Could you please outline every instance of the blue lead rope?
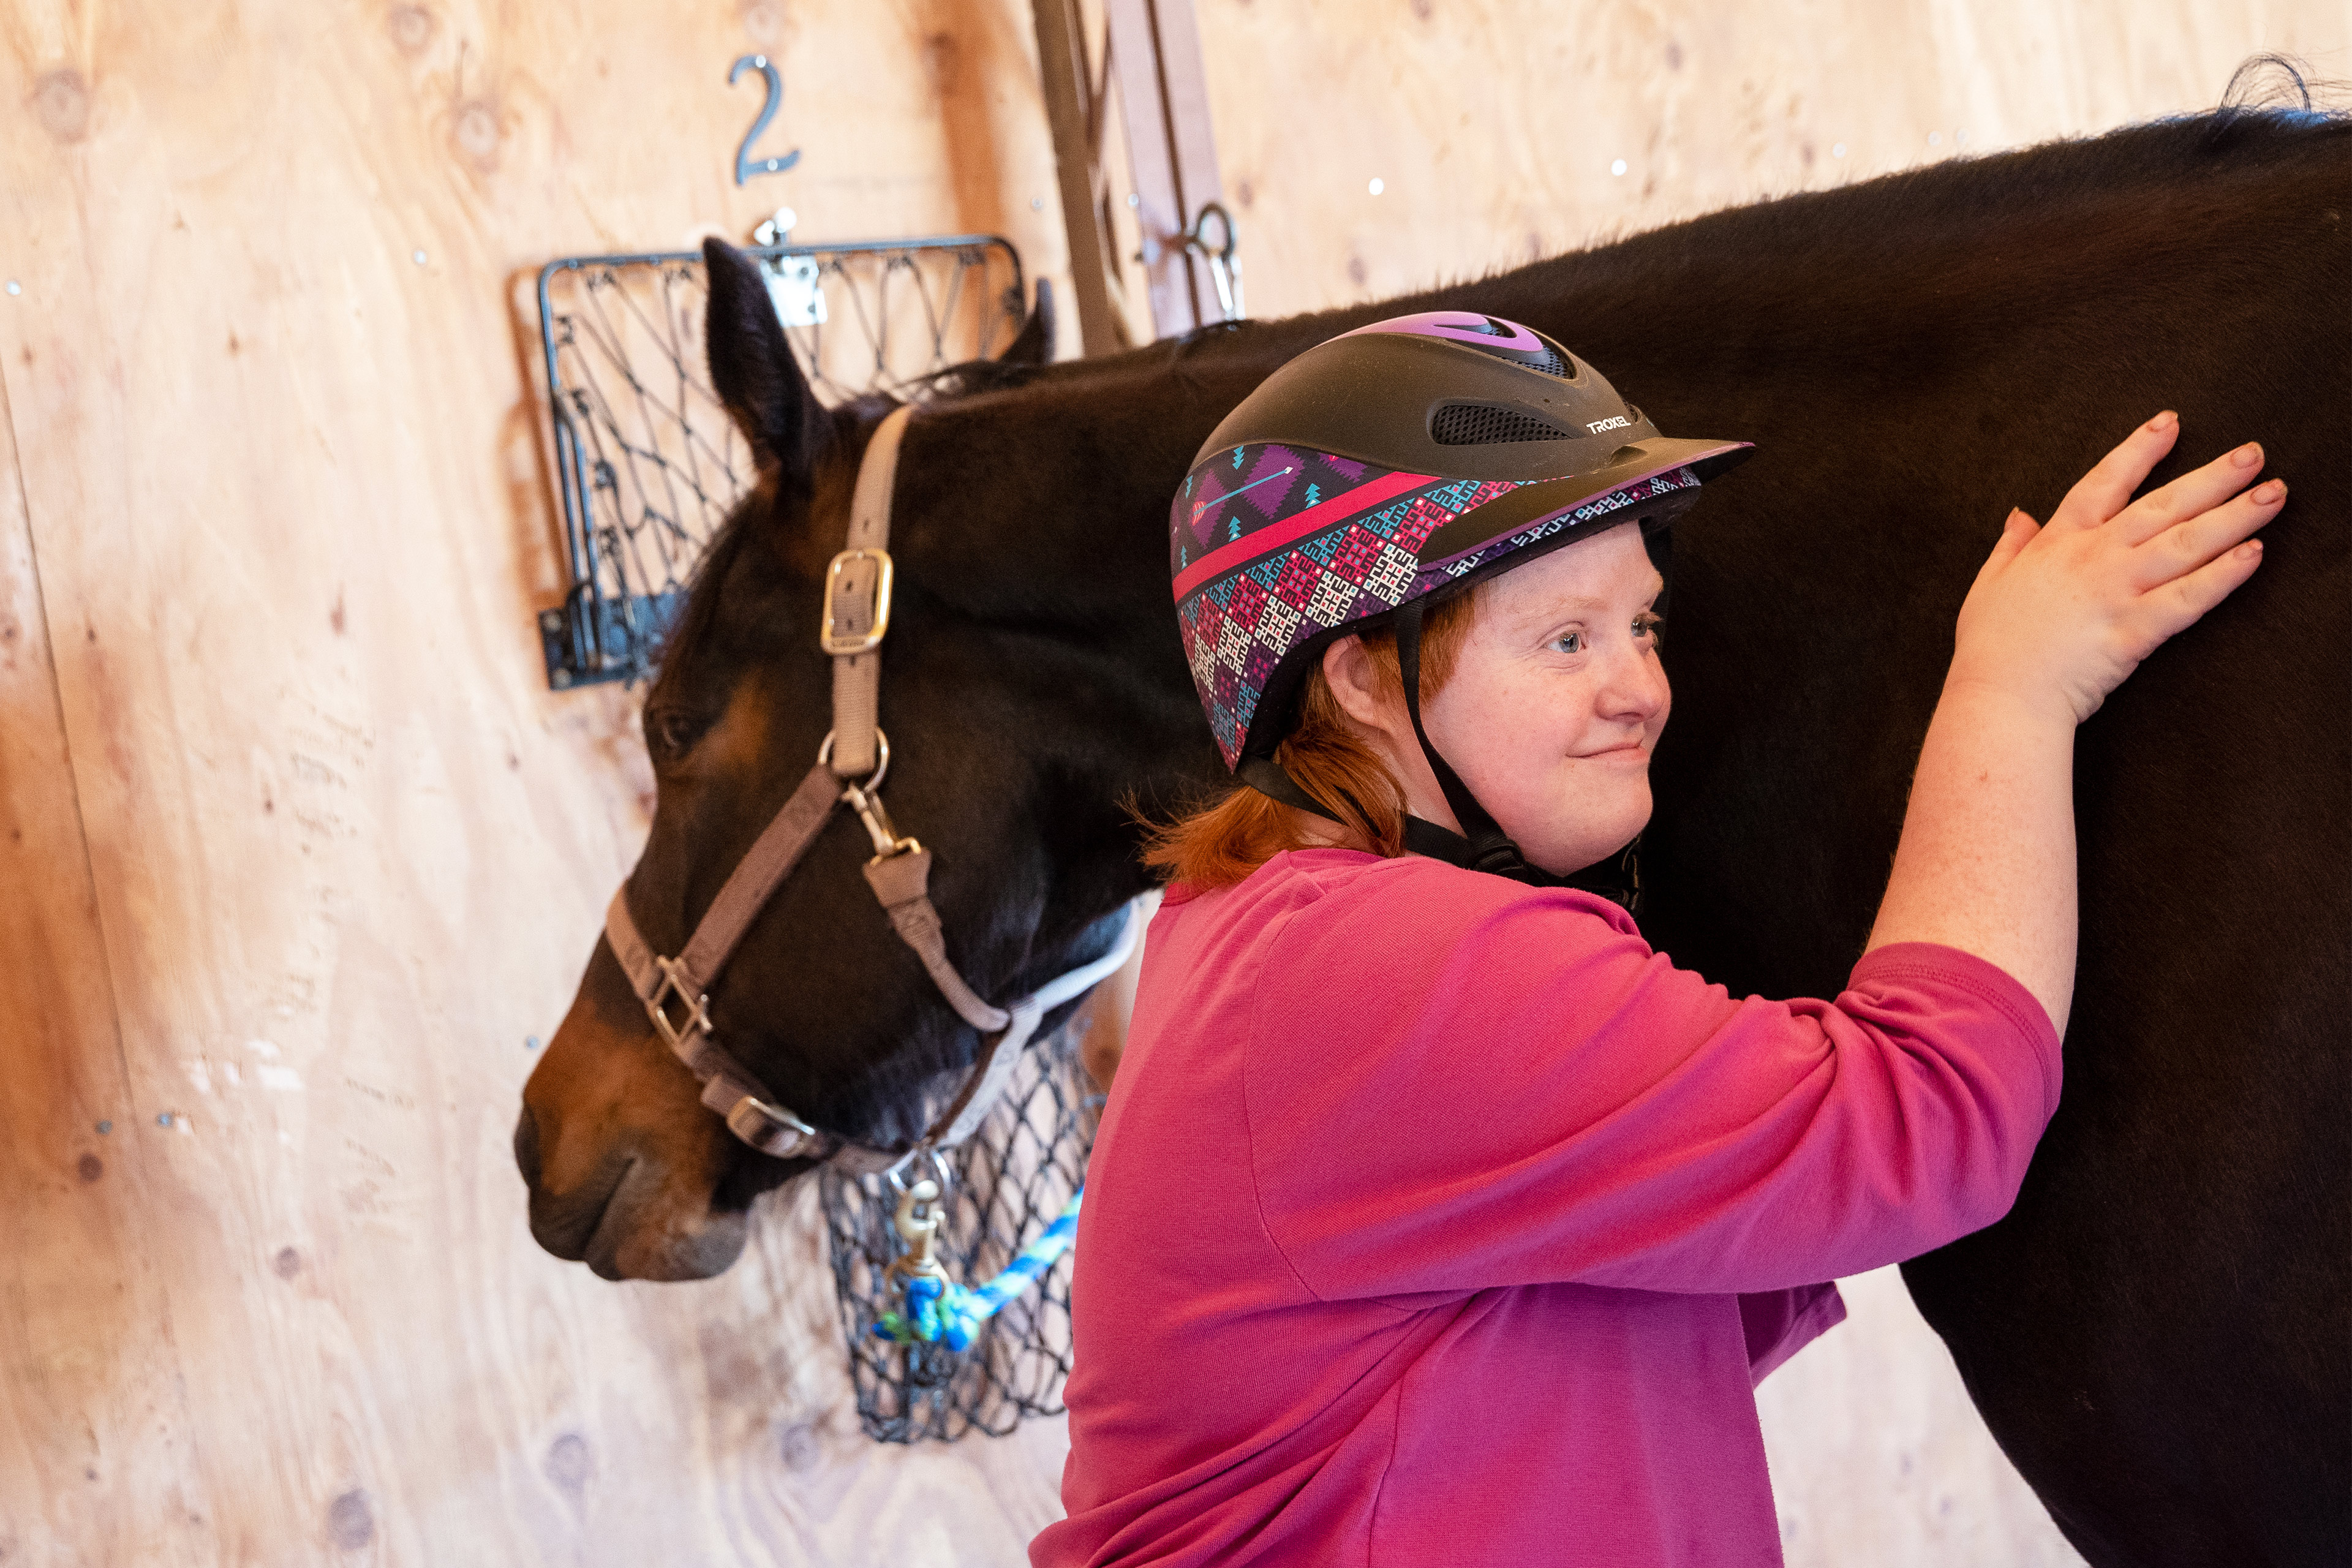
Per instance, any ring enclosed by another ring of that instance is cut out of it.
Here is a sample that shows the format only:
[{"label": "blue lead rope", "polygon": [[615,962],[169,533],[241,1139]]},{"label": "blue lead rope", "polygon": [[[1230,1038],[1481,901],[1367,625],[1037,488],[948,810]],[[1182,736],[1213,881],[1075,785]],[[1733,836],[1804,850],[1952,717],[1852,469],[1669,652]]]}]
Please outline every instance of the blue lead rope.
[{"label": "blue lead rope", "polygon": [[1082,1184],[1056,1218],[995,1278],[975,1290],[934,1275],[914,1274],[904,1276],[906,1311],[884,1313],[871,1327],[873,1335],[898,1344],[941,1343],[959,1352],[970,1347],[982,1324],[1006,1303],[1041,1279],[1071,1248],[1084,1193]]}]

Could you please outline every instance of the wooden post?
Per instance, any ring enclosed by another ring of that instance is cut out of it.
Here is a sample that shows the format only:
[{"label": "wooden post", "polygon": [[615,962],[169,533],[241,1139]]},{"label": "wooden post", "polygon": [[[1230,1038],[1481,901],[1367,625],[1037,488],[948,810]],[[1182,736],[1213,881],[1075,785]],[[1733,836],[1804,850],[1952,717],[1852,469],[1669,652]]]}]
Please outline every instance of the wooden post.
[{"label": "wooden post", "polygon": [[1193,0],[1104,0],[1104,42],[1098,76],[1086,46],[1078,0],[1034,0],[1045,98],[1051,115],[1085,350],[1089,354],[1128,346],[1119,305],[1123,299],[1108,181],[1100,164],[1105,99],[1115,79],[1127,145],[1154,332],[1165,337],[1223,318],[1217,290],[1202,259],[1186,250],[1181,239],[1206,204],[1223,200]]},{"label": "wooden post", "polygon": [[1102,168],[1101,151],[1108,60],[1099,75],[1089,59],[1078,0],[1032,0],[1045,97],[1051,123],[1084,354],[1111,353],[1132,346],[1125,315],[1125,302],[1108,181]]}]

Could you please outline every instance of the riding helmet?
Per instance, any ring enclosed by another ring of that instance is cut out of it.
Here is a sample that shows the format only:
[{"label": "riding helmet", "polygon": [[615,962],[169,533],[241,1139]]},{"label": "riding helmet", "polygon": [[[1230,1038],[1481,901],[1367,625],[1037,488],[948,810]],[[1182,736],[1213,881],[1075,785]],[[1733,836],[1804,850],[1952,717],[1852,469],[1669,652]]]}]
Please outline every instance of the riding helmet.
[{"label": "riding helmet", "polygon": [[[1231,412],[1203,444],[1171,510],[1171,566],[1184,650],[1224,762],[1246,782],[1294,805],[1322,811],[1272,763],[1305,677],[1334,637],[1393,625],[1398,636],[1408,707],[1421,730],[1417,685],[1421,616],[1430,603],[1605,527],[1638,519],[1651,538],[1695,499],[1698,487],[1751,455],[1748,442],[1666,437],[1595,370],[1546,335],[1511,321],[1457,310],[1386,319],[1324,342],[1286,363]],[[1423,734],[1421,742],[1469,841],[1444,858],[1535,881],[1552,880],[1528,868]],[[1409,822],[1409,842],[1426,852],[1443,830]]]}]

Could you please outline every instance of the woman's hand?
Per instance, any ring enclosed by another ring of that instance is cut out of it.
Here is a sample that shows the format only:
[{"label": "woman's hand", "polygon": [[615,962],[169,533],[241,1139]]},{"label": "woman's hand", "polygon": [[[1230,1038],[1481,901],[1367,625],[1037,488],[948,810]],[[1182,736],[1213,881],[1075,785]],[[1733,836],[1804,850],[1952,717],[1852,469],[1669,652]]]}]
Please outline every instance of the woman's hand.
[{"label": "woman's hand", "polygon": [[2263,451],[2251,443],[2137,500],[2128,499],[2178,439],[2178,416],[2168,411],[2134,432],[2070,490],[2045,528],[2016,510],[1961,608],[1948,689],[1989,688],[2047,715],[2079,724],[2162,642],[2190,625],[2252,574],[2262,546],[2251,538],[2284,504],[2287,487],[2276,479],[2242,495],[2262,468]]},{"label": "woman's hand", "polygon": [[2250,445],[2132,502],[2129,496],[2178,438],[2177,416],[2164,413],[2133,434],[2071,490],[2045,529],[2015,511],[1960,611],[1954,661],[1923,746],[1889,885],[1869,946],[1927,941],[1969,952],[2005,970],[2036,995],[2063,1036],[2069,1011],[2077,932],[2072,764],[2075,728],[2159,643],[2194,622],[2254,572],[2261,550],[2248,536],[2276,514],[2286,491],[2277,480],[2241,495],[2260,471],[2262,452]]}]

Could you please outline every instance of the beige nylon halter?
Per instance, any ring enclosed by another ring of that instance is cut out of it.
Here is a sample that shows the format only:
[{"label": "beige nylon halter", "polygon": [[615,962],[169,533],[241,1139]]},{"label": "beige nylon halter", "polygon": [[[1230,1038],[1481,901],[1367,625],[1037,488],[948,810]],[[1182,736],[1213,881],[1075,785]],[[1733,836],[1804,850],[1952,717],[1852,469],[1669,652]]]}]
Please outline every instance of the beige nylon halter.
[{"label": "beige nylon halter", "polygon": [[[1131,952],[1138,934],[1132,904],[1111,952],[1061,976],[1005,1009],[979,997],[946,957],[941,921],[927,892],[930,854],[915,838],[898,835],[878,796],[889,763],[889,744],[877,724],[880,647],[888,627],[894,571],[887,547],[898,452],[912,407],[902,405],[881,421],[860,462],[845,548],[833,558],[826,574],[819,645],[834,658],[833,723],[815,764],[739,863],[677,957],[659,957],[644,941],[628,908],[626,881],[608,907],[605,927],[609,943],[661,1037],[703,1084],[701,1099],[749,1145],[778,1158],[816,1154],[859,1172],[890,1168],[920,1152],[954,1147],[972,1133],[993,1105],[1043,1016],[1110,975]],[[957,1095],[908,1155],[870,1149],[822,1131],[782,1106],[713,1040],[707,990],[774,891],[843,803],[857,813],[876,849],[863,871],[879,904],[953,1010],[984,1037],[978,1058]]]}]

